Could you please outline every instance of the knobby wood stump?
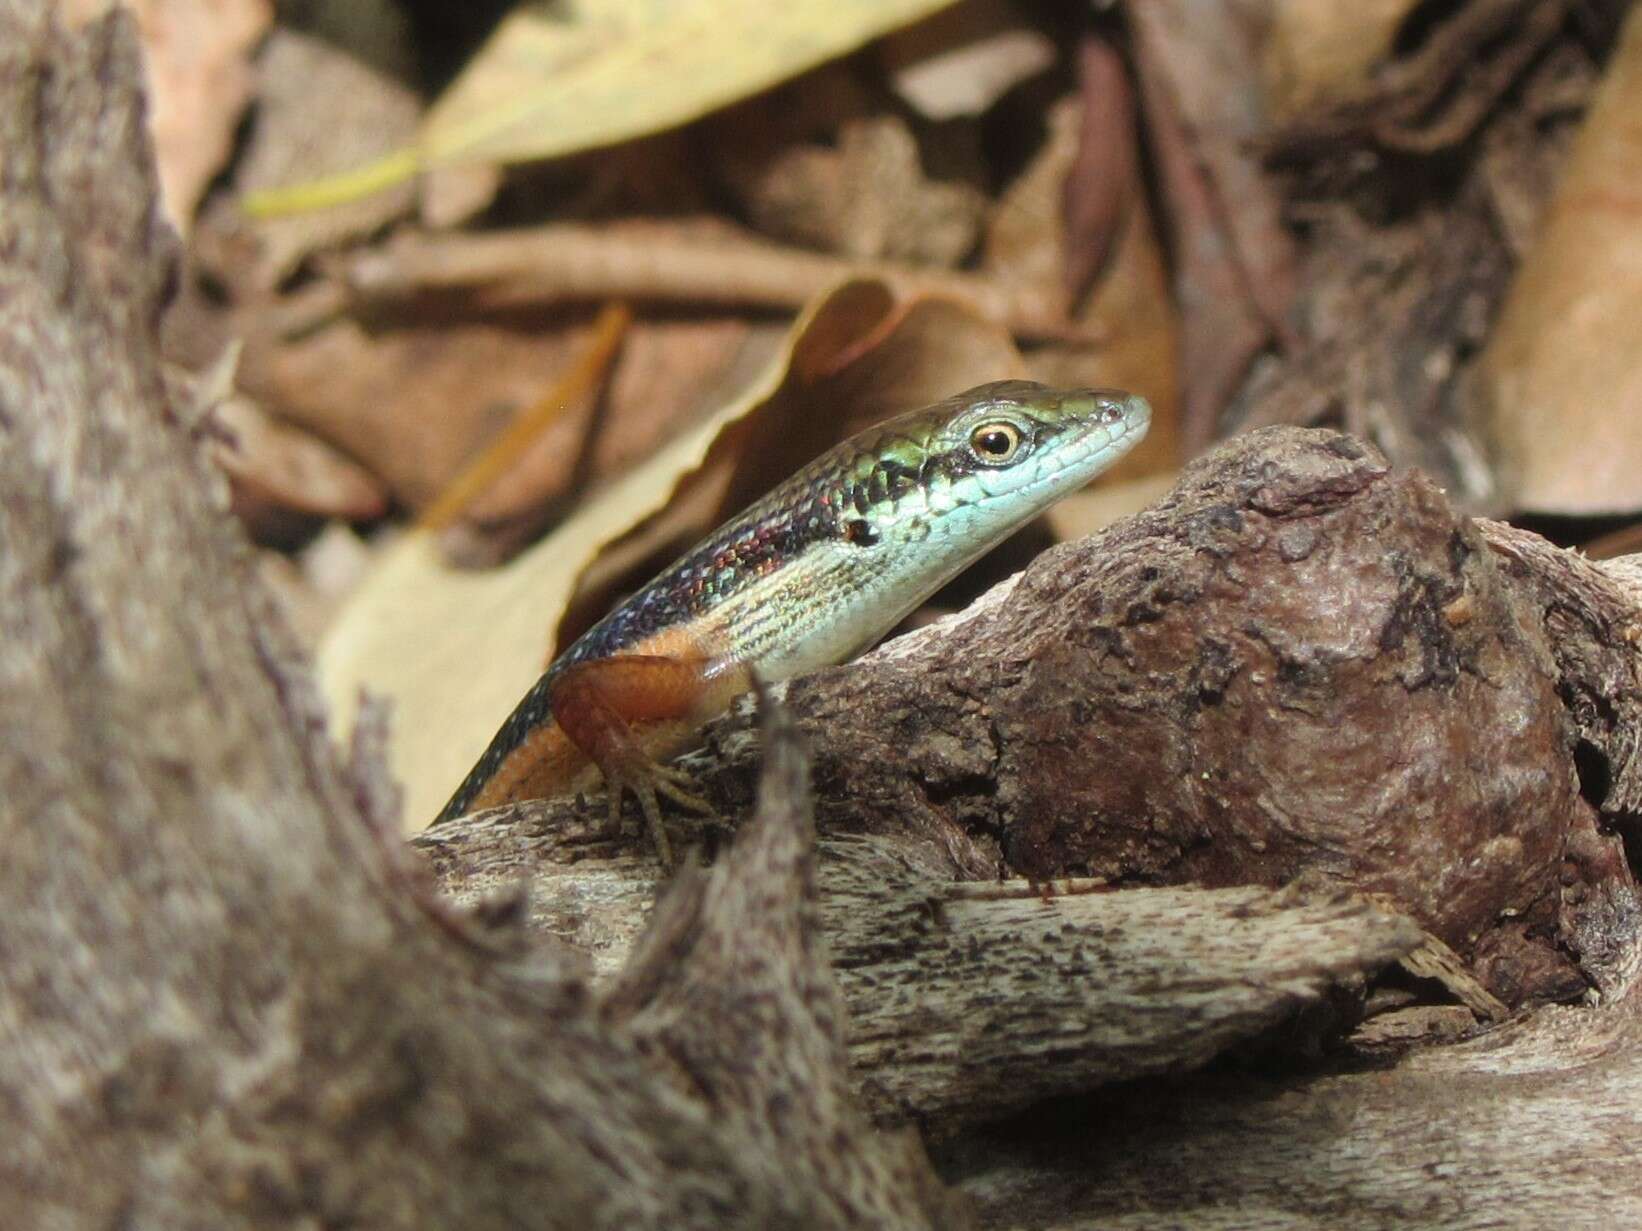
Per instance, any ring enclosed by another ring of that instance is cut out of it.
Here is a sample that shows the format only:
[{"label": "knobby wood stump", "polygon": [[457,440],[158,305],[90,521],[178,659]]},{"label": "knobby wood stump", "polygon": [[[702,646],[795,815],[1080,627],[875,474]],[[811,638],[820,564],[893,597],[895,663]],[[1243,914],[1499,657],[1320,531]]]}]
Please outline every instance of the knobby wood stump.
[{"label": "knobby wood stump", "polygon": [[794,682],[787,695],[815,749],[823,827],[905,834],[908,819],[960,876],[1100,876],[1115,884],[1283,885],[1306,873],[1388,897],[1470,961],[1485,984],[1508,1003],[1616,990],[1627,972],[1639,901],[1622,836],[1635,817],[1582,795],[1581,763],[1600,764],[1587,778],[1634,774],[1627,746],[1612,767],[1585,736],[1545,616],[1547,599],[1490,542],[1512,532],[1461,516],[1421,473],[1392,471],[1374,450],[1335,432],[1272,427],[1237,438],[1193,464],[1161,503],[1093,538],[1054,549],[965,614],[890,645],[865,661]]}]

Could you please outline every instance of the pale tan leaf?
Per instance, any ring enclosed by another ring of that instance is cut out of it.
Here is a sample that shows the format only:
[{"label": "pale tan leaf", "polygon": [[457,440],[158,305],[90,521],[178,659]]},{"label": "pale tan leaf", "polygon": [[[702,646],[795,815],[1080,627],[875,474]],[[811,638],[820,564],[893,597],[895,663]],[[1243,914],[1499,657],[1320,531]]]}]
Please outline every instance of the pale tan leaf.
[{"label": "pale tan leaf", "polygon": [[1266,41],[1262,65],[1266,101],[1275,123],[1285,124],[1301,122],[1323,112],[1370,97],[1375,87],[1374,70],[1391,55],[1395,37],[1418,0],[1364,0],[1344,5],[1335,0],[1276,0],[1272,8],[1270,32]]},{"label": "pale tan leaf", "polygon": [[545,158],[612,143],[672,127],[760,91],[861,46],[877,36],[946,7],[952,0],[791,0],[783,5],[761,0],[585,0],[575,5],[526,4],[513,11],[436,105],[425,124],[418,147],[424,167],[457,162],[512,162]]},{"label": "pale tan leaf", "polygon": [[1642,508],[1642,270],[1642,233],[1637,226],[1637,172],[1642,156],[1642,10],[1633,10],[1573,149],[1561,183],[1542,224],[1539,240],[1518,272],[1484,356],[1480,375],[1485,427],[1493,438],[1506,499],[1516,508],[1556,514],[1620,513]]},{"label": "pale tan leaf", "polygon": [[151,101],[149,116],[164,205],[173,223],[185,234],[205,189],[227,161],[235,131],[254,84],[249,56],[273,19],[270,0],[132,0],[140,28]]},{"label": "pale tan leaf", "polygon": [[1012,0],[969,0],[927,21],[887,36],[877,49],[879,58],[891,72],[891,84],[900,97],[927,119],[939,121],[983,114],[1012,88],[1052,67],[1057,57],[1056,44]]}]

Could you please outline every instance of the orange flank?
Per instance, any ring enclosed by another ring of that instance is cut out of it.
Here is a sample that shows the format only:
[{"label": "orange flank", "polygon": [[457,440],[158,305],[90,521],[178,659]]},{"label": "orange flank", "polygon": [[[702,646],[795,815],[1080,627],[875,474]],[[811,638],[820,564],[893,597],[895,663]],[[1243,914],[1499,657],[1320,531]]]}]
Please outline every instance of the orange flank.
[{"label": "orange flank", "polygon": [[565,734],[555,722],[549,722],[535,728],[503,761],[475,798],[471,806],[475,811],[524,800],[556,796],[575,789],[578,777],[593,763]]},{"label": "orange flank", "polygon": [[655,759],[644,747],[635,729],[690,718],[705,690],[708,663],[700,659],[678,659],[664,656],[626,654],[570,665],[558,679],[551,695],[552,714],[558,726],[572,742],[598,764],[606,776],[628,777],[640,763]]},{"label": "orange flank", "polygon": [[660,823],[658,792],[686,806],[706,806],[681,786],[683,776],[659,763],[687,747],[704,722],[750,686],[745,667],[726,668],[701,654],[690,639],[675,630],[645,639],[630,652],[568,665],[552,684],[549,700],[552,716],[530,731],[503,760],[471,803],[474,810],[527,799],[550,797],[593,786],[588,769],[595,765],[609,790],[611,826],[618,825],[622,790],[633,791],[664,852],[668,843]]}]

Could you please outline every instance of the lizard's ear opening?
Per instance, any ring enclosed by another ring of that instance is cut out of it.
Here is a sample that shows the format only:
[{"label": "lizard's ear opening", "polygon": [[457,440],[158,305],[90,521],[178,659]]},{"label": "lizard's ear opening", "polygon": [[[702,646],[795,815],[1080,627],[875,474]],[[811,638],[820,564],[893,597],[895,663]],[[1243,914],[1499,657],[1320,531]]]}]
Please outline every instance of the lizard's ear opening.
[{"label": "lizard's ear opening", "polygon": [[878,531],[868,522],[863,519],[852,519],[844,524],[843,530],[846,541],[858,546],[872,546],[879,541]]}]

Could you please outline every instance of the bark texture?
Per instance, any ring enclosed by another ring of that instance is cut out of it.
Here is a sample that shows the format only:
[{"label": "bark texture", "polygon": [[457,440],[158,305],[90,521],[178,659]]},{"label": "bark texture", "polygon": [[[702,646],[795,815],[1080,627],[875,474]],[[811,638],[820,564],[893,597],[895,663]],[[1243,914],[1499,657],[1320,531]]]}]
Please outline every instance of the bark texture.
[{"label": "bark texture", "polygon": [[1612,1009],[1553,1008],[1476,1041],[1417,1052],[1389,1070],[1273,1080],[1228,1074],[1063,1104],[1050,1122],[1016,1123],[958,1142],[939,1162],[975,1200],[984,1226],[995,1227],[1190,1228],[1194,1231],[1321,1231],[1342,1228],[1520,1229],[1629,1227],[1642,1220],[1642,1183],[1629,1165],[1642,1083],[1635,997]]},{"label": "bark texture", "polygon": [[[846,1098],[835,990],[810,941],[809,824],[798,754],[774,754],[771,825],[753,830],[723,871],[691,881],[664,918],[692,920],[664,978],[645,983],[639,966],[621,999],[595,1004],[574,957],[544,944],[503,943],[432,898],[394,839],[375,776],[336,764],[304,668],[293,658],[177,409],[168,407],[155,356],[155,318],[172,272],[172,242],[157,216],[131,20],[122,14],[65,35],[45,2],[0,2],[0,603],[8,625],[0,656],[0,1102],[9,1128],[0,1185],[10,1226],[201,1227],[299,1225],[398,1227],[948,1226],[961,1221],[914,1141],[874,1133]],[[659,1022],[683,1000],[713,1009],[708,1017]]]},{"label": "bark texture", "polygon": [[[1112,890],[1102,881],[1059,880],[1036,887],[1020,881],[957,883],[902,842],[873,835],[822,839],[820,850],[820,924],[848,1011],[849,1059],[859,1097],[876,1120],[887,1125],[915,1119],[940,1134],[1011,1112],[1042,1098],[1149,1075],[1194,1069],[1229,1046],[1257,1035],[1417,950],[1423,932],[1403,914],[1322,884],[1298,884],[1285,890],[1173,888]],[[595,973],[626,983],[618,971],[647,922],[654,861],[592,858],[561,838],[578,824],[567,805],[538,801],[459,819],[417,836],[445,887],[470,907],[502,899],[527,875],[532,924],[593,958]]]}]

